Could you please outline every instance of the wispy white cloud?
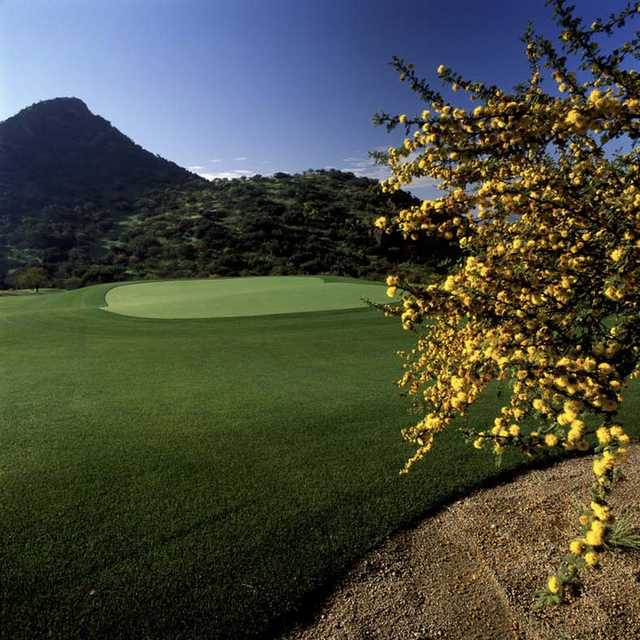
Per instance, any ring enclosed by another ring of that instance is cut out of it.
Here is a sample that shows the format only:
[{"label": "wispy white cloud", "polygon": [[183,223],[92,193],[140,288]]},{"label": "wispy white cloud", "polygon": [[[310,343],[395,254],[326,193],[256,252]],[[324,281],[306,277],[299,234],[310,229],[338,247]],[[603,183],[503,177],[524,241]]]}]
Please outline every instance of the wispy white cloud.
[{"label": "wispy white cloud", "polygon": [[196,172],[205,168],[203,165],[193,165],[186,167],[191,171],[192,171]]},{"label": "wispy white cloud", "polygon": [[437,187],[437,183],[431,177],[423,177],[414,180],[411,185],[404,187],[405,190],[422,199],[433,199],[442,197],[442,191]]},{"label": "wispy white cloud", "polygon": [[209,180],[220,179],[236,179],[242,177],[248,177],[253,176],[258,174],[259,172],[252,170],[234,170],[215,172],[197,172],[202,177]]},{"label": "wispy white cloud", "polygon": [[[342,170],[351,172],[360,177],[368,177],[377,180],[383,180],[389,177],[390,173],[390,169],[386,166],[376,164],[370,157],[354,157],[343,158],[344,165]],[[411,185],[404,187],[404,189],[421,198],[433,198],[441,195],[434,180],[428,177],[415,179]]]},{"label": "wispy white cloud", "polygon": [[234,158],[235,161],[240,162],[245,161],[249,158],[242,156],[240,157],[238,157]]},{"label": "wispy white cloud", "polygon": [[218,158],[216,158],[209,160],[209,163],[212,164],[216,164],[222,162],[222,159]]},{"label": "wispy white cloud", "polygon": [[354,156],[343,159],[344,164],[343,170],[351,172],[360,177],[368,177],[373,179],[380,180],[387,178],[390,174],[388,167],[377,165],[370,157],[358,157]]}]

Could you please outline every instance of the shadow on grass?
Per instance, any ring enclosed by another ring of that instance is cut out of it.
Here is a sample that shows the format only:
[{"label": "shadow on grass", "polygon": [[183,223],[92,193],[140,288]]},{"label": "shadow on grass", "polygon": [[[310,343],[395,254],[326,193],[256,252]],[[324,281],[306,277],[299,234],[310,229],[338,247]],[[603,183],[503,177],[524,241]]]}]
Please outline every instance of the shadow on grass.
[{"label": "shadow on grass", "polygon": [[352,570],[369,554],[382,547],[395,536],[412,531],[428,518],[436,515],[453,504],[462,499],[471,497],[479,492],[513,482],[532,471],[548,469],[559,463],[574,459],[581,459],[593,455],[592,451],[583,452],[567,452],[549,453],[531,460],[522,460],[490,477],[475,483],[473,488],[463,487],[451,493],[448,497],[433,504],[429,509],[410,518],[396,529],[373,545],[363,554],[356,559],[342,572],[333,575],[316,588],[307,593],[300,606],[280,617],[269,627],[263,637],[275,640],[293,632],[296,627],[308,627],[326,606],[328,600]]}]

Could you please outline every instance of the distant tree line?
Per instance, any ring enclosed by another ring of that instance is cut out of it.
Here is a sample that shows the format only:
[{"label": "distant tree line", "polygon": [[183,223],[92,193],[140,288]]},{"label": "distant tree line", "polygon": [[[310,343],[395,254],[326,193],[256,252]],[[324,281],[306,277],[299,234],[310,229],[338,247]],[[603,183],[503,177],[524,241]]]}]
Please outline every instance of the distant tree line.
[{"label": "distant tree line", "polygon": [[136,279],[325,273],[361,277],[381,277],[392,267],[411,263],[411,270],[443,270],[457,256],[448,243],[425,238],[407,248],[398,236],[376,232],[370,221],[376,216],[412,205],[416,200],[408,193],[381,194],[376,181],[335,170],[309,171],[294,176],[283,173],[235,180],[193,181],[184,184],[153,187],[134,197],[123,197],[120,191],[81,201],[51,197],[45,205],[31,207],[17,216],[0,216],[0,282],[5,287],[19,286],[18,277],[25,267],[39,266],[53,286],[71,288],[102,282]]}]

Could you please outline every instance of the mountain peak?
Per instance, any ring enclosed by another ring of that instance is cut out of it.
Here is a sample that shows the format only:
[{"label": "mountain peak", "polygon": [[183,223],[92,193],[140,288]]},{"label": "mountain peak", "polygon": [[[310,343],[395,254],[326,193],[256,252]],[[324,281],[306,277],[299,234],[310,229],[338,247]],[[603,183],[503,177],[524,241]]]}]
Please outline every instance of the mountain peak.
[{"label": "mountain peak", "polygon": [[84,101],[76,97],[58,97],[37,102],[23,109],[12,118],[16,118],[26,114],[36,114],[40,115],[47,114],[55,115],[62,114],[69,114],[87,116],[93,115]]},{"label": "mountain peak", "polygon": [[186,170],[143,149],[101,116],[92,113],[84,102],[76,97],[58,97],[36,103],[0,123],[0,193],[12,194],[12,210],[29,209],[52,198],[65,196],[72,200],[90,192],[93,200],[107,194],[111,197],[115,192],[132,197],[153,187],[181,184],[197,178]]},{"label": "mountain peak", "polygon": [[31,106],[38,106],[42,107],[49,106],[66,106],[80,109],[89,111],[85,102],[81,99],[77,97],[72,96],[70,97],[58,97],[45,100],[36,103]]}]

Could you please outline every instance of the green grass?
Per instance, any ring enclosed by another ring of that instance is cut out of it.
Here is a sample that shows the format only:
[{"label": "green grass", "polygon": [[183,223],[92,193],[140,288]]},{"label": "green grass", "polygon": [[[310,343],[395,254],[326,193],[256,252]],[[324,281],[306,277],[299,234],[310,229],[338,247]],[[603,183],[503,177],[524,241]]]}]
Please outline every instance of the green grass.
[{"label": "green grass", "polygon": [[[400,372],[394,352],[409,345],[411,336],[400,331],[396,322],[368,309],[219,319],[163,320],[128,317],[101,311],[108,284],[60,294],[0,299],[0,381],[0,637],[13,640],[44,638],[265,638],[355,560],[391,532],[498,474],[489,455],[464,447],[457,431],[442,435],[432,455],[407,478],[397,473],[410,450],[400,441],[399,429],[410,422],[405,403],[392,383]],[[468,423],[485,427],[495,407],[496,397],[488,396],[473,410]],[[635,394],[626,408],[629,416],[640,409]]]},{"label": "green grass", "polygon": [[376,302],[386,302],[385,288],[376,283],[358,282],[336,279],[324,279],[320,277],[282,277],[273,276],[224,279],[149,282],[126,285],[113,288],[106,294],[107,310],[129,316],[170,319],[180,319],[266,315],[356,308],[366,306],[363,297]]}]

